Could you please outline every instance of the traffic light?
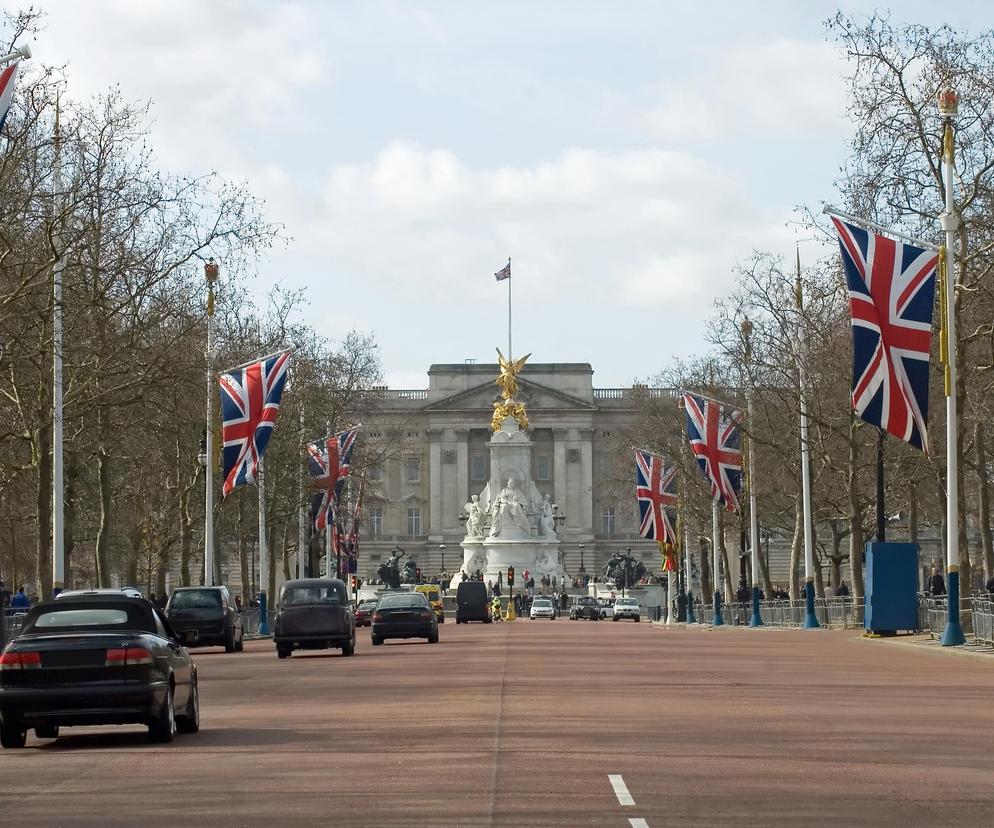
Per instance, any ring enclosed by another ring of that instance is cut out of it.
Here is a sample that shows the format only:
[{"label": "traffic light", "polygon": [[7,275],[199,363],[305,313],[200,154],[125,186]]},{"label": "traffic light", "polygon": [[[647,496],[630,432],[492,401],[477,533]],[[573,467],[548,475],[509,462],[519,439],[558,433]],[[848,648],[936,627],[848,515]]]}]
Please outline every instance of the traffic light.
[{"label": "traffic light", "polygon": [[358,579],[354,574],[351,578],[351,589],[353,593],[357,591],[358,585]]},{"label": "traffic light", "polygon": [[417,583],[421,583],[421,571],[420,567],[416,567],[416,579]]},{"label": "traffic light", "polygon": [[512,587],[514,584],[514,566],[508,566],[507,573],[507,581],[508,587]]}]

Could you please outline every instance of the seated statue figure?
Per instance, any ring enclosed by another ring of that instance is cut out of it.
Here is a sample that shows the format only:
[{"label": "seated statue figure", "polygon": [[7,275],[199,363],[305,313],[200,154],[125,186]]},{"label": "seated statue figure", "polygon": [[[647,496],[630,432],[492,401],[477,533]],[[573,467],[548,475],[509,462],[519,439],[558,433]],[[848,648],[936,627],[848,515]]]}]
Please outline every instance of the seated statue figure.
[{"label": "seated statue figure", "polygon": [[494,502],[491,511],[491,525],[490,536],[499,537],[505,534],[522,534],[526,536],[530,534],[530,525],[525,507],[525,500],[519,491],[513,478],[509,478],[507,484],[500,492]]}]

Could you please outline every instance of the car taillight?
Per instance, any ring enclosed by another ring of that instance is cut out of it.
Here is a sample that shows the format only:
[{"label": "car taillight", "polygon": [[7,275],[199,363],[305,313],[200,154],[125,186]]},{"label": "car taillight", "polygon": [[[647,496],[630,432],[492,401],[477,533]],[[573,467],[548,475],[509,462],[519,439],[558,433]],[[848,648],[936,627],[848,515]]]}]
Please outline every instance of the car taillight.
[{"label": "car taillight", "polygon": [[41,656],[39,652],[20,652],[12,651],[3,653],[0,657],[0,670],[31,669],[39,669],[41,666]]},{"label": "car taillight", "polygon": [[426,619],[430,619],[432,616],[432,611],[429,609],[421,609],[421,618]]},{"label": "car taillight", "polygon": [[105,666],[148,665],[152,664],[153,660],[151,652],[147,649],[143,647],[124,647],[110,649],[106,650]]},{"label": "car taillight", "polygon": [[382,622],[383,618],[381,613],[379,612],[375,612],[372,617],[372,620],[376,622]]}]

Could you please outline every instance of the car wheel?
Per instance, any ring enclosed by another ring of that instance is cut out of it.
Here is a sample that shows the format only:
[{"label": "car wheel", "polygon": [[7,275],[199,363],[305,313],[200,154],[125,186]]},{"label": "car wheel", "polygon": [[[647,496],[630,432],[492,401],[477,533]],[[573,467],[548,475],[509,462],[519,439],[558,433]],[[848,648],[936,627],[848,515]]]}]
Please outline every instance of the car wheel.
[{"label": "car wheel", "polygon": [[166,699],[161,710],[148,725],[149,734],[152,741],[162,743],[168,743],[173,741],[176,731],[176,719],[174,705],[174,689],[170,686],[167,691]]},{"label": "car wheel", "polygon": [[4,722],[0,727],[0,746],[6,749],[13,749],[22,748],[26,745],[27,732],[26,728],[22,727],[20,723],[15,722],[9,723]]},{"label": "car wheel", "polygon": [[639,615],[634,618],[635,623],[639,623],[640,619]]},{"label": "car wheel", "polygon": [[278,658],[283,659],[290,657],[292,649],[289,645],[279,644],[277,646],[277,652]]},{"label": "car wheel", "polygon": [[190,697],[183,715],[177,717],[176,724],[177,731],[183,733],[195,733],[199,731],[200,725],[199,695],[198,682],[195,676],[190,692]]},{"label": "car wheel", "polygon": [[375,635],[371,637],[372,645],[377,646],[381,645],[383,642],[382,638]]},{"label": "car wheel", "polygon": [[240,652],[244,651],[244,630],[242,629],[239,634],[236,646],[236,651]]},{"label": "car wheel", "polygon": [[351,640],[342,646],[342,656],[351,656],[354,654],[355,640]]},{"label": "car wheel", "polygon": [[616,621],[620,620],[618,616],[614,616],[612,620],[616,622]]},{"label": "car wheel", "polygon": [[235,633],[233,627],[226,636],[224,644],[225,652],[228,653],[232,653],[236,651]]},{"label": "car wheel", "polygon": [[47,725],[35,727],[35,736],[42,739],[57,739],[59,734],[59,727],[56,725]]}]

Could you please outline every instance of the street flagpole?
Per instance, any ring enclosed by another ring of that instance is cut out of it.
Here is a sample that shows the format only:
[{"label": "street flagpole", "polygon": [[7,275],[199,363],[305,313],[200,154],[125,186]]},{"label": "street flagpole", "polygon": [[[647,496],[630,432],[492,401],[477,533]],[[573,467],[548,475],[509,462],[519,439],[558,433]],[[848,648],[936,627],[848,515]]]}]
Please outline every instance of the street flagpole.
[{"label": "street flagpole", "polygon": [[265,492],[265,480],[264,457],[260,457],[258,463],[257,485],[258,489],[259,562],[260,606],[260,618],[259,631],[260,635],[269,635],[268,614],[269,581],[268,576],[268,551],[266,535]]},{"label": "street flagpole", "polygon": [[947,539],[947,619],[941,640],[942,646],[957,646],[965,643],[960,617],[958,474],[957,434],[958,430],[957,397],[957,372],[955,310],[956,261],[955,250],[955,237],[959,224],[954,198],[953,181],[955,159],[954,148],[954,121],[959,109],[956,92],[947,86],[939,94],[938,107],[944,122],[943,148],[945,208],[940,220],[945,236],[945,248],[940,253],[940,265],[944,271],[943,286],[945,309],[945,393],[946,397],[947,501],[946,525]]},{"label": "street flagpole", "polygon": [[304,454],[298,471],[300,504],[298,510],[298,542],[295,571],[298,579],[304,577],[303,568],[307,543],[306,531],[307,513],[307,490],[305,486],[305,468],[307,455],[305,433],[305,408],[302,400],[299,421],[300,443]]},{"label": "street flagpole", "polygon": [[692,565],[690,546],[690,535],[686,520],[684,520],[682,533],[685,559],[687,588],[686,592],[687,602],[687,623],[689,624],[698,622],[694,613],[693,604],[693,596]]},{"label": "street flagpole", "polygon": [[212,372],[212,351],[211,324],[215,309],[215,299],[214,286],[219,276],[219,266],[211,259],[203,265],[208,288],[206,320],[205,366],[207,391],[206,399],[205,466],[205,545],[204,582],[206,586],[214,586],[214,514],[213,465],[213,432],[214,380]]},{"label": "street flagpole", "polygon": [[801,280],[801,268],[798,248],[796,256],[795,295],[798,318],[798,362],[800,413],[800,428],[805,559],[805,617],[804,628],[813,629],[821,627],[815,614],[814,595],[814,561],[809,434],[809,419],[807,398],[806,345],[806,335],[803,317],[803,294]]},{"label": "street flagpole", "polygon": [[712,502],[712,573],[714,593],[713,598],[713,626],[720,626],[724,624],[722,613],[721,583],[719,571],[719,499],[720,495],[716,495]]},{"label": "street flagpole", "polygon": [[[60,249],[53,270],[53,434],[52,438],[53,488],[52,550],[53,560],[53,573],[52,594],[54,598],[65,586],[64,510],[64,442],[63,389],[63,329],[62,284],[66,257],[65,251]],[[55,160],[53,180],[53,208],[58,198],[57,212],[61,214],[65,201],[61,194],[62,186],[62,165],[59,106],[57,101],[55,120]],[[58,233],[54,235],[61,248],[62,234]],[[54,220],[61,220],[61,215],[52,215]],[[11,59],[10,54],[0,60]],[[21,55],[19,50],[13,55]]]},{"label": "street flagpole", "polygon": [[[749,492],[750,552],[752,592],[752,611],[749,626],[756,627],[763,625],[760,612],[758,515],[755,481],[755,462],[752,435],[747,435],[748,444],[747,461],[748,465],[747,480]],[[748,384],[746,388],[747,400],[747,415],[749,419],[749,428],[753,429],[754,417],[753,392],[750,372],[752,356],[751,335],[753,326],[747,318],[742,321],[741,329],[745,343],[745,365]]]}]

